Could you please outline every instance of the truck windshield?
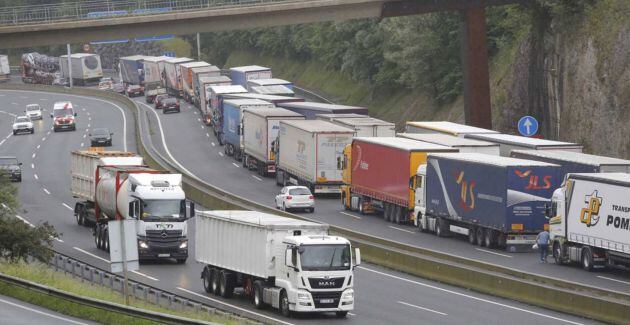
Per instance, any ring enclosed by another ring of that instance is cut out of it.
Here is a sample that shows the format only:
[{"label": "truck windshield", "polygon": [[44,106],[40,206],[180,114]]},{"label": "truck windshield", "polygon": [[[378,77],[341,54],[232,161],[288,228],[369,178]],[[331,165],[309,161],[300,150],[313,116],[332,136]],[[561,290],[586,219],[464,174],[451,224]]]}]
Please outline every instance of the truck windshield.
[{"label": "truck windshield", "polygon": [[338,270],[349,270],[351,263],[350,247],[347,245],[304,245],[300,247],[300,257],[302,270],[307,271]]},{"label": "truck windshield", "polygon": [[184,219],[180,213],[180,207],[181,205],[180,200],[145,200],[143,206],[143,216],[142,220],[147,221],[166,221],[168,220],[175,221],[179,219]]}]

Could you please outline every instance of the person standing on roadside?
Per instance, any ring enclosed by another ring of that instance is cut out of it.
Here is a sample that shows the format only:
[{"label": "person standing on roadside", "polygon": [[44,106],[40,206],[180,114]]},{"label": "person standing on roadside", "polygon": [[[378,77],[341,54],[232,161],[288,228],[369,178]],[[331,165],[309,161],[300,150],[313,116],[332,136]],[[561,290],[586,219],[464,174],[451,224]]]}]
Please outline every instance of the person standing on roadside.
[{"label": "person standing on roadside", "polygon": [[538,234],[536,240],[540,253],[540,261],[543,263],[547,263],[548,248],[550,239],[550,235],[548,231],[544,230]]}]

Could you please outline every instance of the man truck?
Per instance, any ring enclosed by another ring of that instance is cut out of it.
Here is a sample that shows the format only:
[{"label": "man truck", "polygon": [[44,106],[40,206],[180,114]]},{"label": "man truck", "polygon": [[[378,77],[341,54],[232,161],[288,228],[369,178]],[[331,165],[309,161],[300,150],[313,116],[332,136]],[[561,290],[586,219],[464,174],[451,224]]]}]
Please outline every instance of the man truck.
[{"label": "man truck", "polygon": [[355,280],[353,270],[361,261],[359,248],[352,251],[350,242],[346,238],[328,235],[328,225],[299,220],[253,211],[210,211],[200,212],[196,219],[195,254],[196,260],[204,265],[201,277],[205,291],[227,298],[232,296],[236,287],[244,288],[242,296],[248,297],[259,310],[269,306],[278,309],[287,317],[294,313],[319,312],[333,312],[339,317],[344,317],[354,309],[355,294],[353,288]]},{"label": "man truck", "polygon": [[416,226],[423,232],[428,231],[434,232],[438,236],[457,234],[467,236],[471,244],[489,247],[505,247],[509,252],[528,251],[535,242],[537,234],[548,227],[545,211],[545,207],[551,197],[553,192],[561,183],[560,166],[548,163],[474,153],[442,153],[429,155],[427,163],[418,167],[417,175],[412,181],[416,190],[415,199]]},{"label": "man truck", "polygon": [[[185,263],[188,256],[187,219],[185,194],[182,188],[182,176],[178,174],[171,174],[151,169],[143,165],[143,159],[133,153],[112,151],[73,151],[71,162],[71,190],[73,197],[80,199],[74,206],[74,215],[78,224],[92,226],[96,247],[109,252],[108,221],[125,219],[137,219],[136,227],[139,257],[141,260],[152,259],[173,258],[179,263]],[[194,216],[194,204],[191,202],[190,217]]]},{"label": "man truck", "polygon": [[346,210],[358,211],[362,214],[370,212],[381,212],[386,221],[398,223],[405,223],[412,222],[414,218],[414,188],[410,186],[410,179],[414,176],[419,165],[426,163],[427,154],[433,152],[457,152],[457,150],[443,146],[408,139],[391,137],[358,137],[353,139],[352,144],[346,147],[341,165],[343,169],[342,204]]},{"label": "man truck", "polygon": [[624,173],[578,173],[567,175],[564,185],[553,193],[550,209],[548,210],[553,257],[557,265],[572,262],[580,263],[584,269],[590,271],[596,268],[603,268],[607,266],[621,265],[630,266],[630,200],[630,174]]}]

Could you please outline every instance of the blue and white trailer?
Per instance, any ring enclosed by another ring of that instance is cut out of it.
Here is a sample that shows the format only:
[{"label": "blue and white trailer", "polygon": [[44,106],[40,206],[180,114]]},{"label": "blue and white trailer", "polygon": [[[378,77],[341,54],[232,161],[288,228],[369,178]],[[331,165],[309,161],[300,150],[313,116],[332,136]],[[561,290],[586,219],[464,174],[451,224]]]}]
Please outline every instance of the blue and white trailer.
[{"label": "blue and white trailer", "polygon": [[236,160],[241,161],[243,154],[243,132],[242,128],[243,112],[246,108],[247,110],[266,109],[276,107],[272,104],[265,101],[254,99],[232,99],[232,100],[223,100],[223,141],[225,145],[225,154],[229,156],[233,156]]}]

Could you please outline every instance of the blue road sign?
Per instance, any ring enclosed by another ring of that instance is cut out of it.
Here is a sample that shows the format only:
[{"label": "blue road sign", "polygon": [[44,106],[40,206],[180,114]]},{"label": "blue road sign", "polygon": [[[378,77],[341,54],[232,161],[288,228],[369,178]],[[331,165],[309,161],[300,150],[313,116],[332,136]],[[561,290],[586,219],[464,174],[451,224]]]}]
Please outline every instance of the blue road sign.
[{"label": "blue road sign", "polygon": [[528,137],[535,135],[537,133],[539,125],[537,120],[534,117],[530,116],[524,116],[519,120],[518,125],[518,130],[521,135]]},{"label": "blue road sign", "polygon": [[165,52],[164,51],[163,56],[171,57],[175,57],[175,52],[169,51]]}]

